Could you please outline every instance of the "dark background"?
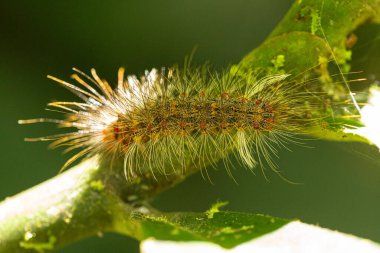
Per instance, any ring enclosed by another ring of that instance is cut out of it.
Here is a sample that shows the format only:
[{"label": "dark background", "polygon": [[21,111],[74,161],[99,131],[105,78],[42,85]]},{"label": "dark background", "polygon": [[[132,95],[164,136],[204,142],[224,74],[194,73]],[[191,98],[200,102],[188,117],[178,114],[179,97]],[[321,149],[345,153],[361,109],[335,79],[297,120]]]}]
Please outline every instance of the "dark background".
[{"label": "dark background", "polygon": [[[200,0],[184,1],[172,0],[150,1],[49,1],[0,1],[0,161],[0,199],[13,195],[56,175],[61,166],[68,157],[47,149],[47,143],[24,143],[23,137],[51,135],[56,131],[53,125],[40,125],[18,126],[16,120],[39,117],[56,117],[56,113],[44,111],[45,104],[53,100],[75,100],[74,96],[45,77],[49,74],[68,80],[74,66],[86,72],[94,66],[101,76],[115,84],[118,66],[125,66],[128,73],[141,73],[146,69],[170,65],[183,61],[185,55],[198,46],[195,62],[209,61],[218,68],[236,63],[252,49],[260,44],[280,20],[293,1],[287,0],[233,0]],[[292,152],[283,150],[278,161],[285,177],[300,184],[289,184],[273,173],[267,172],[268,182],[258,169],[255,175],[242,168],[233,172],[238,185],[230,178],[220,165],[220,170],[210,172],[213,184],[196,174],[182,184],[159,196],[154,203],[156,207],[169,211],[203,211],[218,200],[229,200],[228,210],[262,213],[293,219],[297,218],[306,222],[368,238],[380,242],[380,162],[380,157],[375,150],[364,145],[335,143],[320,141],[309,141],[310,148],[291,146]],[[365,63],[354,67],[366,71],[362,74],[374,80],[379,76],[379,28],[373,26],[359,31],[359,44],[354,54],[358,63]],[[138,252],[138,243],[131,239],[108,233],[102,238],[91,238],[68,247],[58,252]]]}]

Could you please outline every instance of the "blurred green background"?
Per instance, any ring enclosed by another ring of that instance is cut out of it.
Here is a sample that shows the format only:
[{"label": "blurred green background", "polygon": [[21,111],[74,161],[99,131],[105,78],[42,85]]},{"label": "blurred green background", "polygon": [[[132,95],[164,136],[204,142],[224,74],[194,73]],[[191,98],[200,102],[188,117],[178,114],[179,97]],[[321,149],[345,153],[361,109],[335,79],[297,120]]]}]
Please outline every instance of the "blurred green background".
[{"label": "blurred green background", "polygon": [[[212,0],[179,1],[175,0],[147,1],[72,1],[27,1],[20,1],[0,1],[0,98],[1,104],[0,145],[0,199],[10,196],[55,176],[68,156],[60,155],[59,151],[47,151],[47,143],[24,143],[23,137],[42,136],[55,133],[55,127],[51,125],[39,125],[19,126],[16,120],[38,117],[57,117],[57,113],[44,111],[46,103],[55,100],[76,100],[73,95],[45,77],[49,74],[68,80],[73,66],[88,72],[91,67],[95,67],[100,75],[115,84],[118,66],[125,66],[128,73],[142,73],[145,69],[170,65],[183,61],[185,55],[198,46],[195,62],[209,61],[218,68],[237,62],[252,49],[260,44],[276,25],[294,1],[287,0]],[[268,182],[258,169],[255,175],[244,169],[233,171],[238,185],[229,177],[222,167],[217,171],[210,171],[213,184],[196,174],[182,184],[159,196],[153,205],[167,211],[204,211],[217,200],[229,200],[228,210],[262,213],[293,219],[298,218],[305,222],[315,224],[364,237],[380,242],[380,161],[375,149],[363,145],[334,143],[314,140],[307,143],[313,148],[291,146],[292,152],[283,150],[278,161],[285,177],[300,184],[289,184],[275,174],[267,171]],[[366,71],[362,74],[372,80],[378,80],[380,59],[379,30],[375,25],[358,31],[360,42],[354,54],[360,64],[354,67]],[[107,234],[100,238],[91,238],[58,251],[63,253],[78,252],[138,252],[138,243],[131,239],[112,234]]]}]

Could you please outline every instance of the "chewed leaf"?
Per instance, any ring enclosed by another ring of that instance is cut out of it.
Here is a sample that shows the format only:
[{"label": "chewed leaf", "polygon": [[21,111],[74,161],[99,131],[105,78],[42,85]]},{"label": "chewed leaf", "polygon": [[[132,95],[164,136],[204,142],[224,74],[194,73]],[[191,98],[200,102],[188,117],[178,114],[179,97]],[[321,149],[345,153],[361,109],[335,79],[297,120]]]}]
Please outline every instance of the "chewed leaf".
[{"label": "chewed leaf", "polygon": [[[141,243],[141,253],[175,253],[179,252],[184,253],[204,252],[211,253],[279,253],[307,253],[311,252],[348,253],[366,252],[367,253],[380,253],[380,245],[374,242],[347,234],[303,223],[299,221],[292,221],[272,232],[264,235],[258,238],[254,237],[250,241],[245,241],[235,247],[228,249],[220,247],[219,245],[210,241],[196,242],[182,242],[166,240],[160,240],[152,238],[145,240]],[[224,232],[233,234],[233,230],[227,229]],[[226,236],[226,240],[232,239]]]},{"label": "chewed leaf", "polygon": [[211,242],[225,248],[231,248],[253,239],[274,231],[287,224],[289,220],[264,215],[233,212],[218,211],[213,214],[212,218],[206,213],[175,213],[162,216],[143,216],[141,223],[141,233],[138,239],[143,240],[150,238],[154,238],[157,240],[180,241],[196,241]]}]

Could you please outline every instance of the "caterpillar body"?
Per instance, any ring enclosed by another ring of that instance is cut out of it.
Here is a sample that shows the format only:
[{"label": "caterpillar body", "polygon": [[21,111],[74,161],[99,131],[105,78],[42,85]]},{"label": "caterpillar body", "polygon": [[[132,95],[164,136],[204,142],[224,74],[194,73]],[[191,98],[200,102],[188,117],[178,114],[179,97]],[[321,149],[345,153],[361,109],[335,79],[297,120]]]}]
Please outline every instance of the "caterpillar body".
[{"label": "caterpillar body", "polygon": [[175,67],[168,70],[166,74],[164,69],[148,71],[139,79],[135,76],[124,77],[124,68],[119,68],[117,88],[113,90],[107,81],[100,79],[95,70],[91,70],[91,77],[76,69],[72,77],[79,84],[75,85],[53,77],[47,76],[70,90],[83,100],[82,102],[52,102],[47,105],[64,111],[66,119],[62,120],[44,118],[28,120],[19,120],[21,124],[41,122],[55,122],[61,127],[74,127],[78,131],[44,137],[26,139],[30,141],[53,141],[50,147],[68,146],[67,150],[83,149],[65,163],[64,168],[80,157],[99,154],[105,157],[123,159],[126,178],[131,179],[143,173],[161,173],[165,174],[185,170],[187,166],[197,166],[204,168],[222,159],[227,169],[233,166],[229,153],[235,155],[237,161],[252,169],[257,166],[263,168],[267,166],[277,171],[277,166],[273,158],[278,155],[278,149],[285,146],[290,142],[299,142],[297,137],[307,125],[315,122],[309,117],[314,107],[304,98],[313,94],[305,91],[306,82],[297,81],[284,74],[258,78],[254,73],[242,76],[237,73],[229,73],[218,74],[206,68]]}]

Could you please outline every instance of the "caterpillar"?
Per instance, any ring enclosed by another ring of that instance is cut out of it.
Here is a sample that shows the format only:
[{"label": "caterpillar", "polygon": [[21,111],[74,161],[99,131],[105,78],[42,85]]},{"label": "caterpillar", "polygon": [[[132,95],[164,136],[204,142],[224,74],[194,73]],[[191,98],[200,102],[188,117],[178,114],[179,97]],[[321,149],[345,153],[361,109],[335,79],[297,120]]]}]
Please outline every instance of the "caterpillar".
[{"label": "caterpillar", "polygon": [[[177,66],[167,69],[146,71],[140,79],[135,76],[124,76],[125,68],[119,68],[117,88],[112,89],[108,82],[100,78],[93,68],[90,76],[75,68],[72,77],[77,83],[76,85],[48,75],[48,77],[68,89],[80,98],[83,102],[52,102],[47,105],[64,113],[65,120],[42,118],[27,120],[19,120],[20,124],[43,122],[57,123],[60,127],[77,128],[72,132],[37,138],[27,138],[26,141],[52,141],[49,147],[67,146],[66,152],[76,149],[82,149],[66,162],[63,169],[79,158],[99,154],[106,159],[123,159],[125,175],[128,181],[144,173],[159,173],[166,174],[185,170],[188,165],[201,167],[214,166],[221,158],[229,174],[233,156],[248,169],[269,167],[277,172],[278,167],[274,159],[278,154],[279,148],[287,148],[288,143],[300,143],[299,136],[308,125],[315,124],[315,118],[310,115],[319,108],[321,103],[315,93],[307,88],[313,80],[303,81],[286,74],[263,76],[258,73],[241,75],[236,71],[215,72],[207,66],[195,68],[186,63],[183,69]],[[318,103],[310,103],[313,97],[317,97]]]}]

